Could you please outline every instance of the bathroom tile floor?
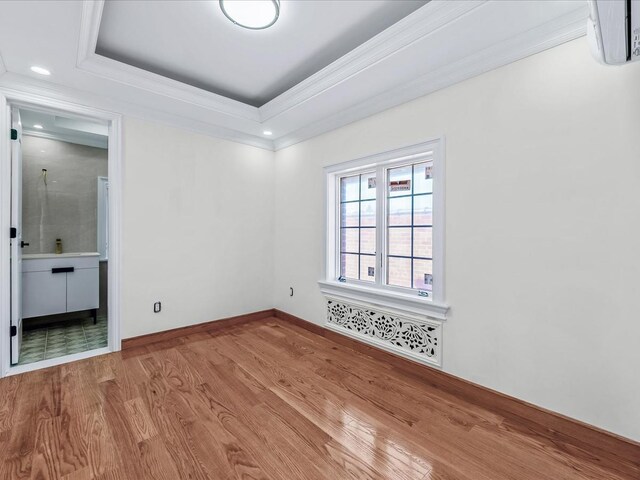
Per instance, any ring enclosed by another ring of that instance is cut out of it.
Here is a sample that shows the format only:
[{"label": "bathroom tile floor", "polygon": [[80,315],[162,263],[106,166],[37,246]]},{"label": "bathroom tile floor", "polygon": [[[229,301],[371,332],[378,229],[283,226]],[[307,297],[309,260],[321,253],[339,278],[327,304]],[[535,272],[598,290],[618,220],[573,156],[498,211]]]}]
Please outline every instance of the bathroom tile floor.
[{"label": "bathroom tile floor", "polygon": [[18,366],[43,360],[100,348],[107,346],[107,318],[99,316],[95,325],[91,318],[64,321],[36,328],[23,331],[22,344]]}]

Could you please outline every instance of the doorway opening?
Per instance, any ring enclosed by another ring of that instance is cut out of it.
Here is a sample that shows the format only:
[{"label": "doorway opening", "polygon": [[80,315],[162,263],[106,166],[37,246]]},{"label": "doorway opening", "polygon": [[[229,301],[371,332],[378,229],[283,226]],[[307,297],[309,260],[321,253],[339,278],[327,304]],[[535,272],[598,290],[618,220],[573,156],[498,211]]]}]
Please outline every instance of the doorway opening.
[{"label": "doorway opening", "polygon": [[9,309],[2,307],[2,323],[7,326],[8,336],[0,335],[0,353],[2,357],[2,376],[63,363],[120,349],[118,304],[119,300],[117,276],[119,272],[117,258],[119,204],[117,200],[119,164],[119,118],[83,107],[62,105],[45,105],[4,97],[2,101],[11,134],[8,148],[3,150],[1,174],[2,187],[9,186],[10,196],[2,195],[2,219],[9,222],[10,241],[2,244],[2,255],[8,254],[9,274],[2,277],[2,298],[9,298]]}]

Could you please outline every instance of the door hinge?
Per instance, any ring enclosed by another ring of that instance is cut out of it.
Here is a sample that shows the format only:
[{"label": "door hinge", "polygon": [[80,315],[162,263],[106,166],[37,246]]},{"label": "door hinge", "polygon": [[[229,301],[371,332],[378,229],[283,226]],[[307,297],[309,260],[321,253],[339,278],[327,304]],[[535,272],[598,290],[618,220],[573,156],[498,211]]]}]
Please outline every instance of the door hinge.
[{"label": "door hinge", "polygon": [[17,335],[17,326],[13,325],[11,325],[10,330],[10,336],[13,337]]},{"label": "door hinge", "polygon": [[18,131],[15,129],[11,129],[11,140],[17,140],[18,138]]},{"label": "door hinge", "polygon": [[12,239],[17,238],[17,228],[15,227],[10,227],[10,238]]}]

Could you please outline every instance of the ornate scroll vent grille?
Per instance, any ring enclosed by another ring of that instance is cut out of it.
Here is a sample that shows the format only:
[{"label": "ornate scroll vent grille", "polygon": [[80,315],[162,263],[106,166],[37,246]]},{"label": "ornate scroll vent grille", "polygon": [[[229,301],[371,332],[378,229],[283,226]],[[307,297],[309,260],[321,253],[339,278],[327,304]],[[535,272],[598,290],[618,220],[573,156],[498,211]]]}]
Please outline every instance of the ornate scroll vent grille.
[{"label": "ornate scroll vent grille", "polygon": [[420,321],[380,311],[359,306],[351,305],[333,300],[328,300],[327,325],[328,327],[382,347],[421,362],[441,366],[441,325],[437,322]]}]

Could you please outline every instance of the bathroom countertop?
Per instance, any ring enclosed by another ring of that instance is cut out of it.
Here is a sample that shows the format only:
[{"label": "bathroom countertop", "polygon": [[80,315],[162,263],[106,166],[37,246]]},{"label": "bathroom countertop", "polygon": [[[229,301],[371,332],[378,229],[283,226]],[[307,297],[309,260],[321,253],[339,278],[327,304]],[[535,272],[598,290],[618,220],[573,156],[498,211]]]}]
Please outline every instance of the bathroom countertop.
[{"label": "bathroom countertop", "polygon": [[93,257],[101,255],[96,252],[80,252],[78,253],[67,253],[57,254],[53,253],[31,254],[26,254],[22,255],[23,260],[36,259],[61,258],[87,257]]}]

